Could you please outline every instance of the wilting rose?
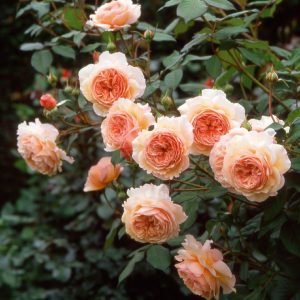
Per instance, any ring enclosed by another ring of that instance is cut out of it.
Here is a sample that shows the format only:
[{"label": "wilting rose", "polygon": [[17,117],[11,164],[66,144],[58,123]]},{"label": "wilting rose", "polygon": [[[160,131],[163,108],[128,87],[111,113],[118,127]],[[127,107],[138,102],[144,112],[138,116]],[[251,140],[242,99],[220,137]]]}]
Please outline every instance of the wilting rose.
[{"label": "wilting rose", "polygon": [[167,186],[162,184],[158,186],[151,184],[146,184],[138,188],[130,188],[127,192],[129,198],[123,203],[124,211],[122,217],[122,221],[125,225],[126,232],[130,237],[139,242],[146,243],[162,243],[177,236],[179,232],[179,225],[184,222],[187,218],[181,206],[177,204],[173,203],[169,195],[169,191]]},{"label": "wilting rose", "polygon": [[[277,116],[273,115],[273,119],[269,116],[262,116],[260,120],[256,119],[250,119],[248,122],[250,123],[252,130],[258,131],[262,131],[264,130],[272,124],[274,123],[279,123],[277,124],[283,125],[285,124],[283,120],[279,119]],[[290,129],[290,127],[285,127],[284,130],[288,133]],[[275,122],[274,121],[275,119]]]},{"label": "wilting rose", "polygon": [[101,190],[103,189],[109,184],[118,178],[122,170],[122,168],[120,164],[114,165],[111,163],[111,157],[102,157],[97,164],[91,167],[88,173],[88,175],[84,188],[84,192],[88,192],[92,191]]},{"label": "wilting rose", "polygon": [[95,13],[90,15],[90,19],[89,23],[91,26],[95,26],[105,31],[112,31],[119,30],[123,28],[136,22],[141,14],[141,9],[140,5],[133,4],[132,0],[114,0],[101,6],[95,11]]},{"label": "wilting rose", "polygon": [[271,128],[261,132],[253,131],[248,132],[240,128],[239,132],[235,129],[222,138],[213,148],[210,155],[210,165],[215,173],[215,177],[224,187],[228,188],[235,193],[244,195],[248,200],[260,202],[266,200],[268,197],[277,195],[277,191],[283,187],[284,183],[284,179],[283,174],[289,170],[291,163],[284,147],[274,142],[275,131]]},{"label": "wilting rose", "polygon": [[73,163],[73,158],[67,156],[65,152],[57,146],[56,142],[59,132],[52,124],[42,124],[37,118],[35,122],[23,123],[19,124],[17,132],[17,141],[18,151],[27,163],[32,169],[49,176],[55,175],[58,172],[62,171],[62,160],[68,161],[69,163]]},{"label": "wilting rose", "polygon": [[120,99],[115,102],[110,109],[106,118],[102,123],[101,128],[104,143],[106,146],[105,151],[111,151],[120,150],[125,157],[131,157],[132,151],[132,141],[138,134],[141,130],[146,129],[155,122],[155,120],[151,112],[151,109],[148,104],[142,105],[138,103],[134,103],[127,99]]},{"label": "wilting rose", "polygon": [[51,95],[49,94],[45,94],[40,97],[40,105],[46,109],[47,110],[51,110],[55,108],[57,104],[57,103],[56,99]]},{"label": "wilting rose", "polygon": [[219,299],[220,290],[221,286],[225,295],[235,291],[234,287],[236,279],[227,265],[223,261],[223,255],[219,250],[211,248],[212,240],[207,240],[203,245],[199,242],[191,235],[187,235],[183,244],[183,248],[178,251],[178,255],[174,258],[179,262],[174,266],[177,268],[179,276],[182,278],[186,286],[195,294],[201,296],[206,299],[209,300],[213,298]]},{"label": "wilting rose", "polygon": [[105,116],[114,102],[121,98],[126,98],[133,101],[137,98],[143,95],[146,85],[144,76],[140,68],[128,65],[125,54],[119,52],[111,54],[106,51],[99,56],[99,61],[94,64],[90,64],[80,70],[79,73],[80,88],[83,94],[88,101],[92,102],[95,113],[101,116]]},{"label": "wilting rose", "polygon": [[171,179],[178,176],[189,167],[189,151],[190,147],[193,142],[193,136],[192,127],[185,117],[160,117],[154,125],[154,129],[151,131],[144,130],[138,134],[137,138],[133,142],[133,152],[132,157],[139,165],[143,169],[157,177],[164,180]]},{"label": "wilting rose", "polygon": [[200,154],[209,155],[211,149],[216,142],[232,128],[239,127],[245,118],[245,110],[241,105],[230,102],[223,91],[214,89],[204,89],[201,96],[186,100],[186,102],[181,106],[178,109],[182,115],[186,116],[189,121],[193,126],[194,142],[191,148],[191,154]]}]

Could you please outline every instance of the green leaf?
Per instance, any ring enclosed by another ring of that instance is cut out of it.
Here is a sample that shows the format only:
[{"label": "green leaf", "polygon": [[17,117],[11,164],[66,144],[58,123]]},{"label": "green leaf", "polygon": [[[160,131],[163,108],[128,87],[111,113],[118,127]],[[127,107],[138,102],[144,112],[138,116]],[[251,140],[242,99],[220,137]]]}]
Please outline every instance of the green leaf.
[{"label": "green leaf", "polygon": [[75,59],[76,54],[73,48],[69,46],[59,45],[57,46],[53,46],[52,49],[55,53],[64,57]]},{"label": "green leaf", "polygon": [[226,10],[236,10],[232,3],[227,0],[205,0],[205,2],[209,5],[214,7],[219,8]]},{"label": "green leaf", "polygon": [[182,79],[183,75],[183,71],[180,69],[178,69],[171,72],[166,75],[164,81],[167,86],[168,87],[174,89],[178,86]]},{"label": "green leaf", "polygon": [[213,35],[214,38],[218,40],[223,40],[227,39],[231,37],[233,37],[241,33],[248,32],[248,29],[244,27],[238,26],[228,26],[218,31],[214,34]]},{"label": "green leaf", "polygon": [[114,240],[118,230],[118,228],[121,222],[120,219],[115,219],[112,224],[109,232],[106,237],[105,243],[103,248],[105,252],[108,248],[110,248],[113,243]]},{"label": "green leaf", "polygon": [[31,8],[37,12],[38,16],[38,18],[40,18],[42,17],[49,12],[50,8],[50,4],[48,3],[46,3],[41,1],[39,2],[35,1],[31,3]]},{"label": "green leaf", "polygon": [[300,157],[296,157],[298,158],[292,158],[291,161],[291,166],[293,170],[299,173],[300,171]]},{"label": "green leaf", "polygon": [[288,124],[292,124],[295,121],[299,119],[300,119],[300,108],[298,108],[289,113],[288,117],[287,118],[287,122]]},{"label": "green leaf", "polygon": [[187,229],[193,225],[197,217],[198,213],[199,203],[199,199],[191,199],[193,200],[188,200],[182,203],[185,212],[188,217],[186,221],[181,225],[181,230],[183,231]]},{"label": "green leaf", "polygon": [[211,77],[216,78],[221,74],[222,70],[222,65],[220,59],[216,56],[212,56],[210,59],[205,62],[205,66],[208,73]]},{"label": "green leaf", "polygon": [[238,48],[242,55],[251,62],[252,62],[257,65],[260,66],[265,63],[265,61],[262,53],[251,50],[252,51],[242,48]]},{"label": "green leaf", "polygon": [[169,34],[161,32],[155,32],[153,39],[154,41],[158,42],[165,41],[169,41],[174,42],[177,40],[174,37]]},{"label": "green leaf", "polygon": [[97,49],[101,44],[102,43],[92,43],[94,44],[90,44],[82,48],[80,52],[83,53],[91,52]]},{"label": "green leaf", "polygon": [[29,51],[36,50],[40,50],[44,48],[44,45],[42,43],[38,43],[39,42],[35,43],[25,43],[20,46],[20,50],[23,51]]},{"label": "green leaf", "polygon": [[49,68],[53,60],[53,57],[50,51],[48,50],[40,50],[42,51],[38,51],[34,52],[31,58],[31,64],[34,68],[34,69],[43,74],[47,74],[49,70]]},{"label": "green leaf", "polygon": [[201,16],[207,11],[207,6],[204,1],[200,0],[181,0],[177,8],[177,15],[181,17],[186,21],[184,22],[188,22]]},{"label": "green leaf", "polygon": [[191,41],[185,45],[181,51],[182,52],[186,52],[188,51],[195,46],[199,45],[204,41],[206,40],[207,36],[207,34],[197,34],[193,37],[192,41]]},{"label": "green leaf", "polygon": [[119,276],[118,282],[119,284],[123,281],[131,274],[134,269],[136,263],[140,262],[144,257],[144,252],[137,252],[128,263],[126,267],[124,269]]},{"label": "green leaf", "polygon": [[85,18],[83,13],[81,9],[67,6],[67,7],[64,8],[63,17],[63,19],[66,25],[72,29],[79,30],[81,30],[83,27],[85,22]]},{"label": "green leaf", "polygon": [[165,8],[174,6],[180,3],[181,0],[170,0],[166,2],[158,11],[160,11],[164,9]]},{"label": "green leaf", "polygon": [[280,235],[281,240],[288,251],[293,254],[300,257],[300,234],[299,236],[300,228],[300,224],[296,222],[291,221],[286,223],[285,223],[282,228]]},{"label": "green leaf", "polygon": [[170,265],[171,261],[171,257],[170,253],[168,249],[160,245],[154,245],[150,247],[147,252],[147,261],[149,264],[155,268],[163,271],[167,269]]}]

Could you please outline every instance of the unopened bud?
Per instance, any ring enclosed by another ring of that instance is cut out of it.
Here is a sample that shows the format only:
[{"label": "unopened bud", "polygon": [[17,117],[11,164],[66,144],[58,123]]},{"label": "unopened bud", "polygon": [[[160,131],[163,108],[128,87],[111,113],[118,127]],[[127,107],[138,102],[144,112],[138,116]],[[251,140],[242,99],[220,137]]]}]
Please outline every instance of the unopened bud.
[{"label": "unopened bud", "polygon": [[272,67],[271,71],[266,74],[266,77],[265,77],[268,82],[277,82],[279,79],[277,74],[273,69]]},{"label": "unopened bud", "polygon": [[207,88],[213,88],[214,86],[214,79],[210,78],[209,78],[202,84]]},{"label": "unopened bud", "polygon": [[145,39],[149,42],[153,39],[154,35],[154,32],[150,30],[147,29],[144,33],[143,35],[144,39]]},{"label": "unopened bud", "polygon": [[248,121],[244,121],[241,125],[241,127],[247,129],[249,131],[253,130],[252,129],[252,126],[251,125]]},{"label": "unopened bud", "polygon": [[93,55],[93,60],[94,64],[98,63],[100,54],[101,53],[97,51],[93,51],[92,57]]},{"label": "unopened bud", "polygon": [[227,93],[231,93],[233,90],[233,86],[230,84],[226,84],[224,88],[224,92]]},{"label": "unopened bud", "polygon": [[161,104],[167,109],[171,107],[173,105],[173,101],[171,97],[167,95],[165,95],[161,100]]},{"label": "unopened bud", "polygon": [[114,42],[110,41],[109,42],[107,45],[107,50],[110,51],[114,51],[116,48],[116,46]]},{"label": "unopened bud", "polygon": [[57,103],[56,99],[51,95],[49,94],[45,94],[41,96],[40,101],[40,105],[46,109],[46,110],[50,111],[54,109],[56,107]]},{"label": "unopened bud", "polygon": [[78,97],[80,94],[80,90],[78,88],[74,88],[71,93],[74,97]]},{"label": "unopened bud", "polygon": [[71,93],[73,89],[72,88],[71,86],[67,85],[66,85],[64,89],[64,92],[69,94],[70,93]]},{"label": "unopened bud", "polygon": [[126,199],[127,197],[127,195],[124,191],[120,191],[117,195],[118,199],[121,200],[121,201]]},{"label": "unopened bud", "polygon": [[47,77],[48,83],[52,86],[56,86],[57,82],[57,78],[51,71]]}]

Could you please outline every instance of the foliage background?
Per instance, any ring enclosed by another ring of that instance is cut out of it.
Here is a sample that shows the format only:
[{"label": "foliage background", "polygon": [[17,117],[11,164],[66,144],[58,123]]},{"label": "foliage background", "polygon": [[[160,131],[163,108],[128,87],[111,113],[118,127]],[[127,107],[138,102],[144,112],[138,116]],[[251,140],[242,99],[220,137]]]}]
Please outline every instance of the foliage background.
[{"label": "foliage background", "polygon": [[[137,264],[132,274],[118,286],[118,276],[129,261],[128,254],[141,247],[126,237],[118,238],[112,243],[104,243],[111,227],[119,225],[112,220],[120,216],[118,209],[111,209],[105,202],[102,194],[85,195],[82,189],[87,170],[101,154],[101,149],[84,147],[84,139],[78,140],[77,148],[85,159],[74,167],[66,167],[66,172],[51,179],[31,173],[16,153],[15,147],[16,141],[15,133],[18,122],[32,119],[41,112],[38,103],[39,95],[48,88],[36,75],[30,64],[31,53],[18,50],[21,44],[29,41],[23,31],[35,21],[30,15],[15,19],[17,7],[26,3],[14,1],[1,1],[1,35],[3,42],[1,48],[1,123],[0,140],[1,165],[0,180],[1,184],[0,251],[0,299],[56,299],[183,299],[197,299],[184,288],[177,276],[169,276],[175,274],[169,252],[164,256],[164,261],[171,262],[163,271],[154,268],[145,259]],[[298,195],[285,188],[276,200],[267,202],[264,208],[240,206],[241,226],[243,232],[247,258],[259,265],[262,270],[258,270],[248,263],[241,261],[235,267],[234,271],[239,278],[239,294],[226,297],[222,299],[271,299],[292,300],[300,299],[299,283],[300,251],[299,228],[300,219]],[[273,17],[265,19],[259,30],[259,37],[273,45],[287,48],[292,42],[299,46],[300,31],[298,13],[300,9],[300,4],[298,0],[281,2]],[[227,203],[217,199],[212,200],[209,196],[193,205],[187,205],[186,209],[197,212],[190,224],[197,222],[188,231],[200,235],[207,229],[214,230],[215,237],[222,239],[222,231],[228,230],[220,225],[230,223],[227,211]],[[174,9],[157,15],[156,10],[166,2],[161,0],[149,1],[139,1],[142,5],[142,20],[163,28],[175,18]],[[184,83],[204,81],[208,77],[207,70],[190,63],[184,74]],[[92,59],[86,55],[80,55],[76,62],[56,56],[54,65],[72,69],[81,67]],[[170,55],[174,43],[155,43],[152,50],[155,59]],[[186,33],[179,35],[176,49],[181,49],[192,37],[196,30],[192,29]],[[294,192],[300,178],[292,173],[287,175],[289,184]],[[295,204],[292,211],[288,211],[285,202],[291,196]],[[116,198],[116,192],[109,188],[105,193],[108,200]],[[262,211],[269,213],[267,221],[262,223]],[[276,266],[281,266],[277,274],[268,271]],[[290,239],[282,238],[282,230],[291,235]],[[265,233],[260,236],[261,226],[265,226]],[[275,205],[279,206],[277,210],[267,208]],[[178,97],[187,97],[181,90]],[[281,272],[288,274],[288,278],[281,276]],[[252,95],[252,87],[246,92]],[[128,184],[125,177],[123,185]],[[125,196],[119,193],[120,198]]]}]

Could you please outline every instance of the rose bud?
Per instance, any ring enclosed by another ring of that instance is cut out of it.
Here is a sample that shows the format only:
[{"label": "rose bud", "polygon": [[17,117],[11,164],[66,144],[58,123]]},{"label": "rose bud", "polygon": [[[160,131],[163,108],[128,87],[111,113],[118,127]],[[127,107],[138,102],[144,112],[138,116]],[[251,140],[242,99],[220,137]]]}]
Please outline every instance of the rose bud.
[{"label": "rose bud", "polygon": [[40,105],[45,108],[45,109],[51,111],[49,110],[53,110],[56,107],[57,103],[56,99],[50,94],[45,94],[41,96],[40,101]]}]

